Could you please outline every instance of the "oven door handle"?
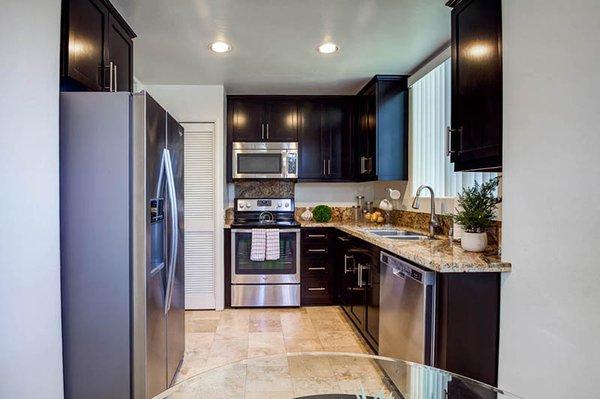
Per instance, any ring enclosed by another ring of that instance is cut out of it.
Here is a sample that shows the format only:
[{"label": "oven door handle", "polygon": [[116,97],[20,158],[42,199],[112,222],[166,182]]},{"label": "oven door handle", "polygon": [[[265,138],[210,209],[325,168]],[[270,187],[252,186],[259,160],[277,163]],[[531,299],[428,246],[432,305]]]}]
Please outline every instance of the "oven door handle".
[{"label": "oven door handle", "polygon": [[[300,233],[300,229],[298,228],[294,228],[292,229],[277,227],[279,229],[280,233],[286,233],[290,232],[299,234]],[[253,229],[234,228],[230,230],[233,233],[251,233]]]}]

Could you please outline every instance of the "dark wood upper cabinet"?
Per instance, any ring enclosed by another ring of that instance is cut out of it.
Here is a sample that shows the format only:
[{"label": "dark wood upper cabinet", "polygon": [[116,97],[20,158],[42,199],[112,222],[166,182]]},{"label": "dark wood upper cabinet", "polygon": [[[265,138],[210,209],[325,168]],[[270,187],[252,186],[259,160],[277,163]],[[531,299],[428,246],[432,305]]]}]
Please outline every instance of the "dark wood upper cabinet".
[{"label": "dark wood upper cabinet", "polygon": [[300,123],[299,146],[299,180],[311,180],[315,181],[320,180],[324,177],[324,165],[321,148],[322,144],[321,139],[321,114],[322,106],[321,102],[314,100],[301,101],[299,107]]},{"label": "dark wood upper cabinet", "polygon": [[297,101],[292,99],[280,99],[267,101],[265,105],[265,131],[266,141],[279,142],[296,142],[298,139],[298,112]]},{"label": "dark wood upper cabinet", "polygon": [[502,57],[501,34],[501,0],[463,0],[454,5],[451,13],[452,29],[452,123],[449,133],[451,138],[450,155],[456,171],[481,170],[501,170],[502,164]]},{"label": "dark wood upper cabinet", "polygon": [[325,160],[326,173],[326,177],[331,180],[348,180],[353,178],[352,157],[352,112],[351,110],[352,104],[350,100],[346,98],[337,100],[324,102],[322,110],[322,132],[321,149],[322,159]]},{"label": "dark wood upper cabinet", "polygon": [[230,97],[228,102],[229,124],[230,138],[235,142],[296,142],[298,138],[298,109],[297,100],[290,98],[274,98],[263,96],[240,96],[238,97]]},{"label": "dark wood upper cabinet", "polygon": [[228,107],[229,119],[228,124],[231,135],[234,142],[250,142],[263,141],[265,137],[263,118],[263,112],[264,106],[263,102],[259,100],[239,99],[233,99],[228,102]]},{"label": "dark wood upper cabinet", "polygon": [[408,176],[408,95],[407,76],[401,75],[377,75],[357,94],[357,105],[358,109],[355,123],[357,127],[357,146],[356,162],[358,167],[357,176],[359,180],[407,180]]},{"label": "dark wood upper cabinet", "polygon": [[115,91],[133,91],[133,42],[124,28],[112,15],[109,19],[108,38],[108,61],[113,63],[113,84]]},{"label": "dark wood upper cabinet", "polygon": [[61,50],[61,90],[119,91],[133,91],[133,45],[132,40],[135,34],[111,4],[105,0],[63,0],[62,7]]},{"label": "dark wood upper cabinet", "polygon": [[373,180],[377,179],[376,164],[377,159],[376,148],[376,88],[375,84],[363,90],[357,97],[358,108],[357,119],[357,147],[358,153],[357,158],[358,172],[358,178],[362,180]]},{"label": "dark wood upper cabinet", "polygon": [[231,150],[233,142],[298,142],[299,154],[298,180],[307,182],[332,181],[406,180],[408,176],[408,99],[407,76],[397,75],[377,75],[355,96],[280,96],[238,95],[228,96],[228,121],[227,125],[228,139],[228,178],[231,182]]},{"label": "dark wood upper cabinet", "polygon": [[319,97],[299,102],[299,115],[300,123],[299,142],[300,156],[299,181],[344,181],[353,179],[352,166],[352,131],[351,110],[352,104],[351,97]]}]

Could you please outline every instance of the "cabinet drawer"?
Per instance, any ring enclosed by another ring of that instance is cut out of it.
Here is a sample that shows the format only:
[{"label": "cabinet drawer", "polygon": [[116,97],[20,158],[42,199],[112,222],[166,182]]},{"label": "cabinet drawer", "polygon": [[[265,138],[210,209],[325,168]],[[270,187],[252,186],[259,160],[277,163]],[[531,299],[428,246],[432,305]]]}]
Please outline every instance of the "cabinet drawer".
[{"label": "cabinet drawer", "polygon": [[314,257],[316,258],[306,258],[302,260],[302,264],[301,273],[302,276],[312,276],[316,277],[323,276],[327,276],[330,272],[331,266],[328,259],[321,259]]},{"label": "cabinet drawer", "polygon": [[301,300],[303,305],[310,304],[327,304],[331,303],[331,298],[330,287],[329,283],[326,279],[316,278],[309,278],[307,279],[303,279],[301,285]]},{"label": "cabinet drawer", "polygon": [[321,241],[325,241],[329,240],[330,232],[329,230],[320,228],[315,229],[302,229],[302,236],[303,240],[308,242]]},{"label": "cabinet drawer", "polygon": [[304,243],[302,246],[302,252],[304,256],[312,257],[319,256],[329,256],[329,246],[327,242],[323,243]]}]

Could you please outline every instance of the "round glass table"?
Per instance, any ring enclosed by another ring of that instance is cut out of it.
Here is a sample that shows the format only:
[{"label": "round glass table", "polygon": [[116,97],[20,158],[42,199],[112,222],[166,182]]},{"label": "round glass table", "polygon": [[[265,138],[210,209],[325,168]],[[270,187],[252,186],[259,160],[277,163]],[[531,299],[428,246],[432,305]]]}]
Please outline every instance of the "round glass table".
[{"label": "round glass table", "polygon": [[370,355],[344,353],[310,352],[252,358],[205,371],[195,375],[175,385],[153,399],[286,399],[290,398],[331,399],[400,399],[513,399],[518,397],[493,387],[462,376],[434,368],[400,360]]}]

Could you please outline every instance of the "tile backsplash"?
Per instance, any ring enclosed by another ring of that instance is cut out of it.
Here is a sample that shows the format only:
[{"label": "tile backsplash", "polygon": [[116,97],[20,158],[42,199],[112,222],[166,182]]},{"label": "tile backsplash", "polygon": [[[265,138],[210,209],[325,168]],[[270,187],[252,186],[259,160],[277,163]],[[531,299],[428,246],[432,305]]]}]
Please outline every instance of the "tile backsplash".
[{"label": "tile backsplash", "polygon": [[294,182],[277,180],[259,180],[255,181],[247,180],[247,181],[234,182],[234,190],[235,198],[294,198]]}]

